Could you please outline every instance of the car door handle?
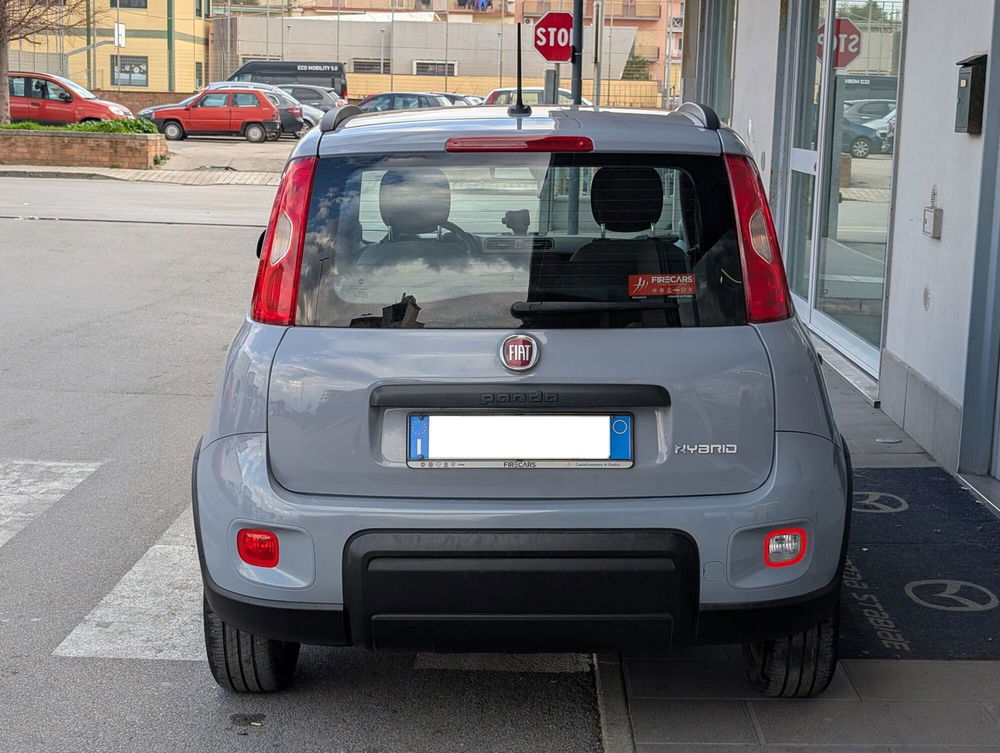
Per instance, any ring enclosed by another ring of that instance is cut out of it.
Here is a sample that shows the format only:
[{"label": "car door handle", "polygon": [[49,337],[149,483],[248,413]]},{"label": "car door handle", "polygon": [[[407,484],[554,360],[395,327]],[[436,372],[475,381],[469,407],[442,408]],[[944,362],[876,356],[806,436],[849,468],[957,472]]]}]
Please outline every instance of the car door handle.
[{"label": "car door handle", "polygon": [[31,107],[40,107],[40,103],[32,102],[28,104]]}]

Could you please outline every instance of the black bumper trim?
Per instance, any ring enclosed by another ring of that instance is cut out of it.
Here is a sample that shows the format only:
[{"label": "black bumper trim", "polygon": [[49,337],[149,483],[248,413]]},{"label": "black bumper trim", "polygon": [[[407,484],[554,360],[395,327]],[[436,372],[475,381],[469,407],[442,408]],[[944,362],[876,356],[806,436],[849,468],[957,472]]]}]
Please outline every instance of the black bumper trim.
[{"label": "black bumper trim", "polygon": [[383,385],[375,388],[370,395],[371,407],[420,409],[511,408],[522,410],[584,409],[658,407],[670,405],[670,396],[666,389],[658,385],[626,384],[533,384],[529,386],[507,383],[484,383],[480,384],[441,384]]}]

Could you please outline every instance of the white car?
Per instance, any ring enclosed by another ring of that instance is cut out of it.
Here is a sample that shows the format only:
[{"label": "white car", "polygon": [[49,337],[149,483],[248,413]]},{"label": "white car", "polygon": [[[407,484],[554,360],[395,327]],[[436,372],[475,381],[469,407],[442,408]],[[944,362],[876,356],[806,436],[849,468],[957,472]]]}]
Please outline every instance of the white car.
[{"label": "white car", "polygon": [[[507,105],[514,104],[516,100],[516,87],[507,87],[495,89],[487,96],[484,105]],[[540,87],[522,88],[522,100],[525,104],[532,105],[540,104],[544,90]],[[559,89],[558,104],[563,105],[573,105],[571,90],[566,89]],[[585,106],[592,106],[593,102],[581,97],[581,104]]]}]

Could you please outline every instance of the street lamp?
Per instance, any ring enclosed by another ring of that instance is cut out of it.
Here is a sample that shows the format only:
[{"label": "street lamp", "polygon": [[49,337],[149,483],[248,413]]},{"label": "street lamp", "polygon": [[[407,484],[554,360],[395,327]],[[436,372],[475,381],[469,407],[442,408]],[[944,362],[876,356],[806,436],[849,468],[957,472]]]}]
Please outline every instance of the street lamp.
[{"label": "street lamp", "polygon": [[386,29],[384,28],[379,28],[380,38],[380,74],[384,74],[384,36]]},{"label": "street lamp", "polygon": [[498,47],[498,88],[503,87],[503,43],[502,24],[501,26],[501,31],[497,31]]}]

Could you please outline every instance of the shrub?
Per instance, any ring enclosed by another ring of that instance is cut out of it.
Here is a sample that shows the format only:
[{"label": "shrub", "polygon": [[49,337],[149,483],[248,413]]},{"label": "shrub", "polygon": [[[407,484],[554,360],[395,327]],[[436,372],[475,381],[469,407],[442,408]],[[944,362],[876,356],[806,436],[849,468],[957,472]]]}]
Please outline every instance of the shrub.
[{"label": "shrub", "polygon": [[94,121],[57,126],[42,125],[29,121],[10,124],[0,124],[0,129],[9,130],[52,131],[111,133],[123,134],[128,133],[147,133],[154,134],[158,132],[156,126],[149,120],[142,118],[127,118],[110,120]]}]

